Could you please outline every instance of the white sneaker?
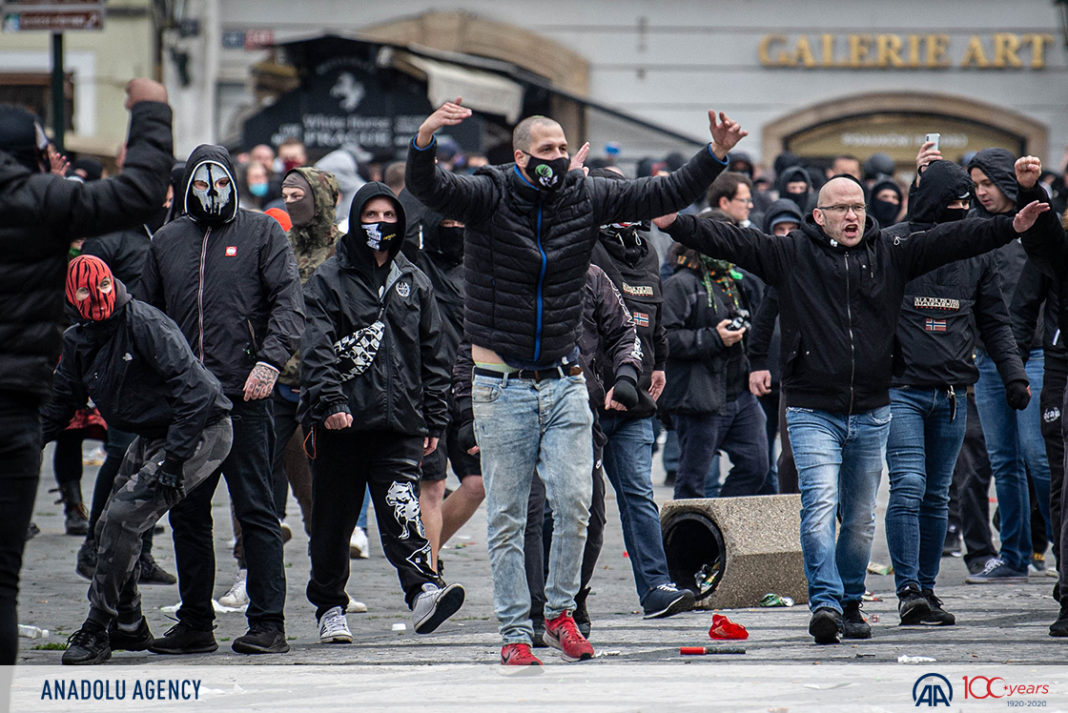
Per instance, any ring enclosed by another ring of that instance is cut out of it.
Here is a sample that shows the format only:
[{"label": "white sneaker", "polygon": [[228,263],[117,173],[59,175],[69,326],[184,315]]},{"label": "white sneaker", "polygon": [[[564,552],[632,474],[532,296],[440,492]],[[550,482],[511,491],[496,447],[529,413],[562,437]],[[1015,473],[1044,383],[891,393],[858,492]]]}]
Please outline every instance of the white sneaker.
[{"label": "white sneaker", "polygon": [[235,582],[225,595],[219,598],[219,602],[224,606],[236,608],[247,606],[249,604],[249,600],[246,589],[247,569],[241,569]]},{"label": "white sneaker", "polygon": [[345,610],[346,613],[366,613],[368,609],[365,603],[354,599],[346,592],[348,599],[348,603]]},{"label": "white sneaker", "polygon": [[369,541],[366,533],[364,529],[357,526],[354,530],[350,539],[350,558],[355,559],[369,559]]},{"label": "white sneaker", "polygon": [[461,584],[451,584],[442,589],[430,581],[422,585],[423,590],[416,598],[412,608],[414,628],[417,634],[429,634],[447,619],[460,609],[465,599],[465,591]]},{"label": "white sneaker", "polygon": [[341,607],[332,608],[325,612],[319,620],[319,637],[320,643],[352,643],[352,635]]}]

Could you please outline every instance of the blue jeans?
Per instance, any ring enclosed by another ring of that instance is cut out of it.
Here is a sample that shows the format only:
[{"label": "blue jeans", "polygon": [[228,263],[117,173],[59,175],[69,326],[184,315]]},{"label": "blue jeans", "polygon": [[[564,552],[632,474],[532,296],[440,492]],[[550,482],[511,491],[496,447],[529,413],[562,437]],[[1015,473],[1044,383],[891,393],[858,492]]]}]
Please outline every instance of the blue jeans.
[{"label": "blue jeans", "polygon": [[539,381],[493,376],[473,375],[472,398],[475,437],[480,449],[486,500],[490,562],[494,588],[494,608],[503,642],[531,644],[533,633],[530,617],[530,597],[525,574],[523,543],[531,481],[536,471],[545,486],[547,503],[553,512],[554,524],[547,579],[544,617],[547,621],[575,608],[574,597],[580,587],[580,572],[592,495],[592,419],[584,377],[568,376]]},{"label": "blue jeans", "polygon": [[1034,397],[1023,412],[1016,412],[1005,402],[1005,389],[994,362],[985,351],[979,350],[975,359],[981,375],[975,386],[976,402],[991,464],[1000,514],[1001,559],[1014,569],[1025,570],[1031,557],[1030,505],[1025,466],[1033,475],[1044,519],[1048,522],[1049,467],[1041,432],[1040,400],[1037,396],[1041,389],[1044,358],[1041,350],[1032,350],[1026,368]]},{"label": "blue jeans", "polygon": [[663,542],[659,514],[653,495],[651,476],[653,432],[652,418],[632,419],[604,411],[600,416],[600,425],[608,440],[604,447],[603,462],[604,471],[616,492],[626,550],[629,558],[639,599],[644,599],[649,590],[670,582]]},{"label": "blue jeans", "polygon": [[[792,407],[785,409],[788,432],[798,473],[802,501],[801,536],[805,574],[809,584],[809,605],[812,612],[823,606],[841,612],[844,601],[860,601],[865,590],[865,578],[875,526],[875,505],[891,418],[891,406],[883,406],[864,413],[849,415]],[[840,506],[842,519],[841,531],[835,542],[836,514]]]},{"label": "blue jeans", "polygon": [[755,397],[747,391],[728,403],[719,413],[677,414],[675,419],[681,452],[674,493],[676,499],[705,497],[706,481],[713,458],[718,450],[723,450],[730,457],[733,467],[720,488],[719,495],[723,497],[754,495],[762,488],[768,472],[768,453],[764,414]]},{"label": "blue jeans", "polygon": [[887,446],[887,461],[889,468],[890,497],[885,519],[887,541],[894,570],[896,589],[900,591],[911,584],[923,589],[933,589],[940,565],[948,518],[949,492],[955,464],[963,442],[967,425],[966,392],[962,389],[957,396],[957,408],[954,419],[950,421],[950,401],[944,389],[910,387],[890,389],[892,418]]}]

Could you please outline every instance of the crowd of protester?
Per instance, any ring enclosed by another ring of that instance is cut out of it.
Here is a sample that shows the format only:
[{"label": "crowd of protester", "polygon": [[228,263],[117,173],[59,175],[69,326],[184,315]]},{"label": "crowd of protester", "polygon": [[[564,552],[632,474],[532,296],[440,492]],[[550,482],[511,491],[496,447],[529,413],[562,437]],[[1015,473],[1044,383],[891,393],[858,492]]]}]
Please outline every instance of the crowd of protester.
[{"label": "crowd of protester", "polygon": [[[55,442],[53,465],[68,534],[85,537],[74,566],[90,583],[88,616],[63,655],[64,664],[94,664],[123,648],[172,655],[215,651],[211,498],[224,477],[232,505],[237,576],[220,603],[245,608],[249,629],[231,648],[246,655],[286,653],[284,544],[292,535],[286,506],[291,489],[310,543],[307,592],[322,643],[352,643],[345,613],[367,609],[347,593],[350,557],[366,557],[368,503],[418,634],[429,634],[463,606],[465,588],[445,581],[442,548],[485,502],[494,600],[505,665],[539,665],[531,647],[552,646],[571,662],[593,657],[588,600],[606,523],[605,482],[614,488],[637,596],[646,619],[673,616],[695,607],[692,583],[671,581],[650,477],[657,449],[676,499],[801,493],[801,547],[817,644],[872,636],[862,608],[879,481],[885,466],[891,489],[885,524],[902,625],[954,625],[934,590],[942,555],[963,553],[972,585],[1019,584],[1031,573],[1056,575],[1060,613],[1049,634],[1068,637],[1068,585],[1058,557],[1066,541],[1062,405],[1068,371],[1059,294],[1068,278],[1064,175],[999,147],[947,159],[930,141],[919,146],[915,166],[900,166],[884,154],[805,159],[784,151],[767,168],[735,148],[747,132],[723,113],[709,112],[710,143],[695,154],[638,160],[636,176],[571,144],[554,119],[532,116],[515,125],[509,163],[493,164],[444,137],[472,113],[457,99],[428,116],[400,161],[346,145],[313,161],[297,138],[236,153],[207,144],[174,161],[165,89],[147,79],[128,85],[131,125],[116,176],[88,157],[71,162],[53,150],[33,115],[0,105],[0,208],[4,209],[0,334],[0,422],[6,424],[0,586],[0,663],[14,663],[17,581],[45,442]],[[177,625],[155,638],[141,612],[138,585],[178,583]],[[106,453],[87,509],[81,495],[82,441],[102,440]],[[177,576],[163,570],[150,554],[163,514],[172,528]],[[987,501],[994,480],[1000,549],[994,547]]]}]

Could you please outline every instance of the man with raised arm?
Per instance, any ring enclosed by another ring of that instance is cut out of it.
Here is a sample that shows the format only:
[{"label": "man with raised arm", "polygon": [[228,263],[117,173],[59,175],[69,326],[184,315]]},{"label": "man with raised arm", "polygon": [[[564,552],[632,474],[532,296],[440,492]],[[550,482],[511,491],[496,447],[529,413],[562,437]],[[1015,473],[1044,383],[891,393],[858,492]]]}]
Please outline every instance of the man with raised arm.
[{"label": "man with raised arm", "polygon": [[[527,496],[535,470],[545,483],[548,502],[555,516],[546,591],[545,640],[568,660],[590,659],[594,650],[577,629],[571,615],[574,610],[591,495],[592,452],[590,434],[592,419],[577,354],[582,287],[600,226],[621,221],[638,221],[683,208],[698,199],[726,165],[727,152],[747,133],[725,115],[709,112],[712,141],[674,174],[625,182],[589,177],[572,167],[562,126],[546,116],[531,116],[519,122],[513,133],[514,164],[483,167],[472,176],[458,176],[435,167],[435,132],[463,121],[471,112],[458,101],[446,103],[424,121],[408,152],[406,188],[429,208],[466,224],[464,258],[467,286],[465,332],[472,344],[474,430],[481,454],[488,515],[488,537],[494,586],[494,604],[503,641],[502,664],[537,665],[529,650],[532,634],[522,548]],[[636,406],[638,373],[620,375],[614,386],[616,401]]]},{"label": "man with raised arm", "polygon": [[[817,206],[798,229],[781,238],[726,223],[682,215],[668,215],[654,221],[678,241],[709,256],[730,260],[758,276],[779,291],[782,340],[782,381],[786,395],[786,420],[799,478],[802,501],[801,538],[812,616],[808,630],[818,644],[837,643],[840,632],[847,638],[869,638],[872,630],[859,611],[875,523],[875,501],[885,453],[891,415],[889,394],[894,336],[906,282],[951,261],[977,255],[1005,244],[1032,227],[1048,205],[1034,201],[1013,217],[954,221],[905,236],[886,236],[875,219],[866,215],[863,187],[852,176],[834,176],[819,190]],[[835,538],[835,518],[841,508],[841,533]]]}]

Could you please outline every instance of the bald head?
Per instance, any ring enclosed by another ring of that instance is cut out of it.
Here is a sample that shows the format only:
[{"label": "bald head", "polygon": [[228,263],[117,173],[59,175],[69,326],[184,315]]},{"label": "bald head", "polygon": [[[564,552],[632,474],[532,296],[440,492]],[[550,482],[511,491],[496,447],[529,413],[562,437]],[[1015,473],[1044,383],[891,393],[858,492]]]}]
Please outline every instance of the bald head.
[{"label": "bald head", "polygon": [[534,115],[524,119],[517,124],[513,132],[513,150],[530,153],[533,140],[532,133],[535,127],[544,127],[553,130],[558,130],[562,135],[563,131],[559,123],[546,116],[540,115]]},{"label": "bald head", "polygon": [[857,246],[863,237],[866,221],[866,210],[863,190],[858,182],[848,177],[834,177],[819,190],[817,208],[813,210],[813,219],[830,239],[848,247]]}]

